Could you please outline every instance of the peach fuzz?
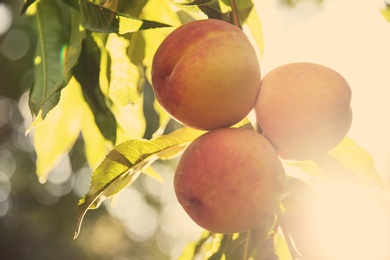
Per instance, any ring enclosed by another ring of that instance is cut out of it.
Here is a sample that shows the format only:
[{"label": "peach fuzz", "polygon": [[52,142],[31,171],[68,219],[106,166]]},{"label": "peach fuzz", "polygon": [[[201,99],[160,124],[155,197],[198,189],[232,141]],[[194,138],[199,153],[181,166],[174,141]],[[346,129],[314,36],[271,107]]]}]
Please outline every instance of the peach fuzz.
[{"label": "peach fuzz", "polygon": [[332,69],[321,65],[310,63],[291,63],[279,67],[269,72],[262,81],[255,110],[257,119],[263,134],[275,147],[282,159],[308,160],[327,152],[337,145],[346,135],[352,123],[352,111],[350,105],[352,92],[349,85],[342,75]]},{"label": "peach fuzz", "polygon": [[191,218],[200,226],[210,231],[218,233],[226,233],[245,232],[260,226],[274,214],[280,203],[283,195],[286,183],[286,177],[284,169],[274,148],[263,136],[252,130],[235,128],[224,128],[211,131],[199,137],[188,146],[181,157],[174,176],[174,187],[178,201]]},{"label": "peach fuzz", "polygon": [[152,83],[156,99],[169,114],[184,125],[201,130],[210,130],[233,125],[243,119],[254,107],[261,79],[259,63],[254,48],[243,31],[229,23],[218,20],[208,19],[189,22],[176,29],[166,37],[157,50],[154,57],[152,67]]}]

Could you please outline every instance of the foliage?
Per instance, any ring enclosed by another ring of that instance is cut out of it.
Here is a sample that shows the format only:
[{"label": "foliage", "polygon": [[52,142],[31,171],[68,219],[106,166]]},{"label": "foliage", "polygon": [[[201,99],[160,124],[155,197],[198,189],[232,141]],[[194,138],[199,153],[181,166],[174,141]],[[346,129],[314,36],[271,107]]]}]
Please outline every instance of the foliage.
[{"label": "foliage", "polygon": [[[35,119],[28,131],[34,131],[34,144],[37,155],[37,174],[41,182],[45,182],[49,173],[56,165],[60,157],[71,150],[80,134],[84,140],[87,160],[93,171],[89,192],[79,200],[75,238],[79,234],[83,218],[88,210],[97,208],[106,199],[110,198],[131,184],[143,173],[160,180],[161,176],[149,168],[154,161],[170,159],[179,155],[188,144],[203,132],[187,128],[173,129],[166,128],[170,119],[155,100],[146,99],[144,91],[150,82],[150,70],[154,52],[168,33],[178,26],[193,19],[206,18],[221,19],[241,27],[254,40],[260,58],[264,50],[260,19],[251,0],[235,1],[220,0],[168,1],[151,0],[147,1],[119,1],[57,0],[26,0],[22,10],[34,21],[38,41],[34,59],[35,73],[35,82],[30,91],[29,105]],[[187,246],[180,259],[192,259],[200,255],[202,259],[276,259],[282,256],[295,259],[301,255],[310,254],[305,247],[300,248],[300,235],[293,230],[295,212],[307,206],[298,198],[311,189],[293,187],[302,181],[297,176],[290,176],[289,188],[285,200],[277,214],[262,226],[246,233],[224,235],[205,232],[199,240]],[[328,154],[315,160],[299,162],[284,162],[288,166],[302,170],[305,179],[318,178],[333,181],[343,176],[373,188],[381,188],[382,184],[370,155],[350,139],[346,139]],[[145,106],[153,107],[159,118],[159,125],[153,129],[153,139],[144,138],[147,126],[144,110]]]}]

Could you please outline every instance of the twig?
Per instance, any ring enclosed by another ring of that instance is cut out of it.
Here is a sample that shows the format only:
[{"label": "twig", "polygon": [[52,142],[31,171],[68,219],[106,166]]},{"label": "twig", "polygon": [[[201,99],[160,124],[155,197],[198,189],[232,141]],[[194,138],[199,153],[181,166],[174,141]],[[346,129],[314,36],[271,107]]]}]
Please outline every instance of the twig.
[{"label": "twig", "polygon": [[239,18],[237,6],[235,0],[230,0],[230,4],[232,9],[232,21],[234,25],[241,29],[242,29],[240,18]]}]

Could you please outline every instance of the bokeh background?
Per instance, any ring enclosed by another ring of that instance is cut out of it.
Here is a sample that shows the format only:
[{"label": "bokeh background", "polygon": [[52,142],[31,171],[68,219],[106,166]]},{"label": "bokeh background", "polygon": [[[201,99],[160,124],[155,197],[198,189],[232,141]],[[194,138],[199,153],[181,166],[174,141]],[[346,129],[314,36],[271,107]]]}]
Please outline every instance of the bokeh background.
[{"label": "bokeh background", "polygon": [[[91,171],[87,165],[83,149],[83,140],[79,139],[69,155],[64,156],[59,165],[49,176],[47,183],[40,184],[35,174],[35,155],[31,136],[24,133],[31,123],[31,117],[28,107],[28,90],[33,83],[33,61],[36,41],[29,19],[24,15],[20,15],[22,0],[0,1],[0,259],[100,259],[131,260],[176,259],[188,242],[196,240],[202,230],[189,219],[176,201],[172,185],[172,174],[177,161],[157,162],[156,169],[165,179],[164,184],[143,175],[116,199],[97,210],[89,212],[84,221],[81,233],[77,239],[73,239],[77,202],[88,190]],[[390,170],[390,124],[388,120],[390,109],[390,25],[381,15],[379,9],[385,2],[366,0],[353,1],[349,0],[255,0],[263,25],[265,50],[262,62],[262,74],[284,63],[298,61],[318,62],[338,70],[349,82],[353,91],[354,122],[349,135],[374,157],[379,173],[388,181]],[[153,114],[146,113],[150,125],[154,124]],[[146,95],[153,95],[149,85],[145,89]]]}]

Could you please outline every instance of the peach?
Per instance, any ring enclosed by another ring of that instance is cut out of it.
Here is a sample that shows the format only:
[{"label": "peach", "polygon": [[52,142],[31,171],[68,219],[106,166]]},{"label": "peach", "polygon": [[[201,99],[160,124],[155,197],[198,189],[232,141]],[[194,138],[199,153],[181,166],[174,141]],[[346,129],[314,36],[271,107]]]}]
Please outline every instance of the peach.
[{"label": "peach", "polygon": [[311,63],[294,63],[281,66],[271,71],[263,78],[255,108],[256,116],[263,134],[275,147],[282,159],[302,160],[312,159],[319,155],[327,152],[339,143],[346,135],[351,125],[352,119],[352,113],[350,105],[351,99],[351,90],[349,85],[342,75],[328,67]]},{"label": "peach", "polygon": [[157,50],[154,57],[152,67],[152,83],[156,99],[171,116],[185,125],[196,129],[207,130],[230,126],[242,120],[254,107],[261,79],[259,63],[254,48],[243,31],[229,23],[218,20],[208,19],[189,22],[176,29],[166,37]]},{"label": "peach", "polygon": [[174,178],[174,187],[178,201],[191,218],[200,226],[210,231],[218,233],[227,233],[244,232],[259,226],[273,216],[281,200],[285,188],[286,178],[285,171],[273,146],[260,134],[252,130],[236,128],[221,128],[209,132],[196,139],[187,147],[179,161]]}]

